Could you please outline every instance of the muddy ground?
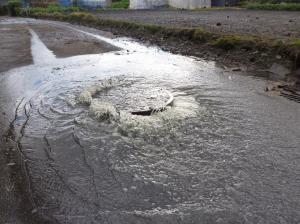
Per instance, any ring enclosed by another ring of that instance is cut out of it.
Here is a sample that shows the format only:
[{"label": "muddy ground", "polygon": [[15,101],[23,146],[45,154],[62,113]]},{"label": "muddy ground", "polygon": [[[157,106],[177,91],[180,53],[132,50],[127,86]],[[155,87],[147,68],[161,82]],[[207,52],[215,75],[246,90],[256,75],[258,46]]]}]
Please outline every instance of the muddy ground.
[{"label": "muddy ground", "polygon": [[84,34],[73,31],[66,32],[66,28],[46,26],[42,25],[38,25],[34,27],[35,31],[39,36],[45,43],[48,48],[54,52],[57,57],[67,57],[76,55],[91,54],[103,53],[108,52],[112,50],[117,50],[117,48],[110,45],[102,41],[100,41],[95,38],[88,36]]},{"label": "muddy ground", "polygon": [[181,27],[201,27],[213,32],[232,34],[238,34],[262,36],[264,37],[285,39],[294,38],[300,38],[300,12],[274,11],[251,11],[240,9],[238,10],[201,10],[197,11],[179,10],[146,10],[128,11],[124,10],[120,11],[105,11],[96,14],[98,17],[106,19],[115,19],[141,23]]},{"label": "muddy ground", "polygon": [[[23,67],[34,63],[31,51],[31,37],[30,30],[34,30],[40,37],[48,48],[59,58],[87,54],[94,54],[103,53],[118,49],[118,48],[100,40],[84,34],[70,30],[66,30],[60,27],[54,26],[44,26],[37,24],[30,26],[20,23],[5,23],[6,18],[2,17],[0,27],[0,83],[4,77],[4,73],[11,69]],[[16,119],[14,114],[16,105],[14,96],[9,96],[6,89],[0,89],[0,98],[5,103],[0,106],[0,181],[0,223],[12,223],[16,224],[23,223],[47,223],[47,220],[40,221],[40,218],[34,214],[31,199],[26,192],[28,191],[27,186],[23,184],[26,180],[26,175],[24,175],[24,165],[22,162],[22,154],[19,153],[18,148],[12,147],[15,143],[11,140],[7,141],[6,137],[12,138],[14,134],[3,127],[8,127],[10,122]],[[100,32],[104,36],[113,36],[106,32]],[[13,90],[17,93],[18,89]]]},{"label": "muddy ground", "polygon": [[0,28],[0,44],[1,48],[0,55],[0,72],[8,70],[15,67],[26,65],[32,63],[32,58],[30,52],[30,39],[31,37],[27,29],[24,28],[24,26],[14,25],[16,26],[8,25],[2,25]]},{"label": "muddy ground", "polygon": [[[251,76],[255,74],[219,68],[214,61],[207,61],[197,58],[174,55],[154,47],[147,47],[128,38],[106,39],[107,33],[97,30],[58,22],[18,19],[10,21],[12,27],[23,26],[25,36],[31,34],[31,49],[25,52],[33,58],[30,65],[0,73],[0,134],[5,134],[7,138],[0,138],[0,212],[0,223],[28,224],[53,223],[112,223],[116,224],[139,223],[178,223],[183,224],[198,223],[202,219],[204,224],[236,223],[299,223],[299,179],[297,175],[299,168],[299,104],[265,92],[266,80]],[[152,125],[147,128],[147,119],[129,116],[124,122],[103,122],[92,116],[94,110],[78,103],[78,96],[91,86],[110,77],[129,81],[107,92],[99,93],[99,99],[108,99],[113,104],[128,107],[144,99],[137,89],[148,91],[158,89],[171,90],[178,105],[163,113],[148,117]],[[87,53],[80,44],[73,44],[74,50],[70,51],[67,42],[87,42],[99,47],[99,53],[120,48],[124,50],[104,54],[76,55]],[[65,48],[69,57],[57,58]],[[8,33],[0,33],[1,39],[8,40]],[[126,101],[119,103],[120,94],[126,95]],[[57,40],[56,31],[65,38]],[[17,54],[19,49],[11,48],[12,53]],[[133,94],[122,94],[127,91]],[[15,67],[21,66],[16,62]]]},{"label": "muddy ground", "polygon": [[[94,38],[77,32],[67,31],[60,27],[44,27],[38,24],[33,27],[29,27],[25,25],[15,24],[7,24],[3,23],[0,28],[0,44],[1,48],[0,55],[0,72],[3,72],[13,68],[24,66],[32,63],[32,59],[30,45],[31,47],[30,39],[31,37],[29,29],[33,29],[45,43],[48,48],[58,57],[66,57],[78,55],[91,54],[104,53],[112,50],[116,50],[117,48]],[[112,35],[106,32],[102,32],[102,35],[106,36],[110,36]],[[8,18],[2,17],[0,21],[4,21]]]}]

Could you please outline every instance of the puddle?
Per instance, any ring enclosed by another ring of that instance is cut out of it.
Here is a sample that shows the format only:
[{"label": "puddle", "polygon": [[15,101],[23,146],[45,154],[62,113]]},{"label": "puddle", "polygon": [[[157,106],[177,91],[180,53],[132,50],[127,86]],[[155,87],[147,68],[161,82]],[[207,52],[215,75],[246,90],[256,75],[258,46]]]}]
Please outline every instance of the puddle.
[{"label": "puddle", "polygon": [[[264,91],[265,81],[228,72],[216,67],[215,63],[168,53],[154,47],[147,47],[126,38],[111,39],[61,23],[30,20],[23,20],[21,24],[32,25],[59,26],[85,33],[122,49],[116,52],[57,58],[31,29],[34,64],[13,69],[3,74],[0,86],[0,104],[6,106],[23,101],[17,111],[18,119],[15,130],[27,160],[26,164],[32,187],[31,191],[39,214],[47,214],[58,223],[195,223],[202,219],[204,223],[265,223],[278,223],[278,219],[290,223],[299,218],[296,186],[300,184],[297,176],[299,139],[300,111],[299,105],[276,96],[268,96]],[[165,110],[148,116],[132,115],[132,111],[164,106],[169,98],[169,92],[174,98],[173,104]],[[16,23],[20,20],[8,21],[4,23]]]}]

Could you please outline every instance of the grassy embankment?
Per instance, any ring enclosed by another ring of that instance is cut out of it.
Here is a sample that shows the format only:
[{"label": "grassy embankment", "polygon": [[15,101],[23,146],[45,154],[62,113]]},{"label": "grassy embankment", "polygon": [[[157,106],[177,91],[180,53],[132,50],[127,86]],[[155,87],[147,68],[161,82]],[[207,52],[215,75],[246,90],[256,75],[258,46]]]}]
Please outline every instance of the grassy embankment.
[{"label": "grassy embankment", "polygon": [[227,51],[240,50],[247,51],[256,50],[261,52],[272,51],[275,55],[278,54],[288,57],[297,62],[298,67],[300,64],[300,40],[295,40],[288,42],[284,42],[279,40],[269,39],[265,39],[253,36],[233,35],[220,34],[209,32],[201,28],[178,28],[147,24],[143,24],[130,22],[106,19],[101,19],[92,14],[83,12],[67,13],[56,12],[52,13],[37,12],[33,9],[29,16],[42,19],[49,19],[62,21],[66,21],[71,23],[84,25],[99,28],[120,29],[129,32],[147,35],[153,35],[165,39],[174,38],[191,41],[197,44],[204,44],[209,46],[223,49]]},{"label": "grassy embankment", "polygon": [[273,3],[264,3],[254,2],[252,3],[247,3],[243,6],[247,9],[252,10],[265,10],[282,11],[300,11],[300,3],[277,3],[279,4]]}]

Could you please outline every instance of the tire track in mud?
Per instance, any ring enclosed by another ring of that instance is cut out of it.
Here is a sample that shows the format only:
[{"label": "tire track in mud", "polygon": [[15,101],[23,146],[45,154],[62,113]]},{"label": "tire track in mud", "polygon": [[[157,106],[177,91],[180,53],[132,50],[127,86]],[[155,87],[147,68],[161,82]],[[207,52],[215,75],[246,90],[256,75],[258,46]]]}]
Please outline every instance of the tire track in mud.
[{"label": "tire track in mud", "polygon": [[[30,223],[56,223],[58,221],[44,214],[42,214],[38,211],[38,207],[34,199],[32,187],[32,181],[30,177],[28,165],[28,161],[32,161],[25,155],[21,142],[25,134],[25,130],[30,118],[30,112],[32,108],[31,99],[23,105],[22,112],[20,109],[26,97],[23,97],[16,106],[13,120],[11,121],[7,130],[4,136],[7,143],[9,140],[8,146],[12,143],[12,147],[13,148],[9,147],[8,157],[13,159],[16,164],[11,171],[12,182],[16,185],[19,190],[17,194],[21,197],[22,202],[18,205],[26,217],[21,218],[26,220],[27,223],[30,219]],[[20,112],[21,112],[25,115],[25,119],[17,134],[15,127]],[[27,206],[29,202],[30,206]]]},{"label": "tire track in mud", "polygon": [[[76,129],[73,129],[72,136],[74,141],[81,149],[83,160],[83,161],[85,165],[88,169],[90,173],[90,177],[91,177],[94,190],[97,196],[97,200],[101,199],[100,198],[99,196],[100,196],[109,200],[110,198],[100,193],[97,189],[95,178],[95,172],[91,165],[88,162],[86,156],[85,148],[81,143],[79,137],[76,135],[75,130]],[[104,156],[108,170],[111,174],[112,179],[113,178],[117,185],[119,185],[120,189],[123,189],[122,184],[118,179],[115,174],[113,170],[112,165],[110,162],[108,157],[107,156],[107,152],[105,149],[103,155]]]},{"label": "tire track in mud", "polygon": [[[75,143],[78,145],[81,150],[82,157],[84,164],[89,171],[91,180],[94,190],[96,197],[98,202],[100,198],[99,196],[100,194],[97,189],[95,181],[95,177],[94,170],[88,162],[86,156],[85,148],[84,147],[81,143],[79,138],[78,137],[75,133],[75,131],[73,127],[72,137]],[[101,197],[103,196],[102,194]]]},{"label": "tire track in mud", "polygon": [[55,166],[55,161],[51,156],[49,152],[50,151],[51,153],[52,149],[52,148],[48,139],[46,135],[45,134],[43,138],[46,146],[44,149],[44,150],[49,161],[48,162],[49,167],[54,171],[56,175],[63,185],[64,188],[70,193],[77,198],[86,205],[88,205],[93,204],[96,208],[101,209],[101,206],[97,203],[92,203],[76,193],[67,183],[64,178],[59,171]]}]

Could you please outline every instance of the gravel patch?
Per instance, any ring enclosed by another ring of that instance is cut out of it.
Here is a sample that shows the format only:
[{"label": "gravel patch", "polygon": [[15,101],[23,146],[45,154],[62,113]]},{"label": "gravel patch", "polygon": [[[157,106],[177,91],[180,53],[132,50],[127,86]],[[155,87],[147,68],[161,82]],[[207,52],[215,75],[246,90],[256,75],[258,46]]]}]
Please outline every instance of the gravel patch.
[{"label": "gravel patch", "polygon": [[197,11],[179,10],[169,10],[165,9],[163,10],[136,10],[104,11],[96,14],[99,18],[108,19],[121,20],[142,23],[161,25],[180,27],[201,27],[213,32],[231,34],[253,35],[258,36],[285,40],[297,38],[300,38],[300,12],[276,11],[254,11],[239,9],[241,10],[201,10]]}]

